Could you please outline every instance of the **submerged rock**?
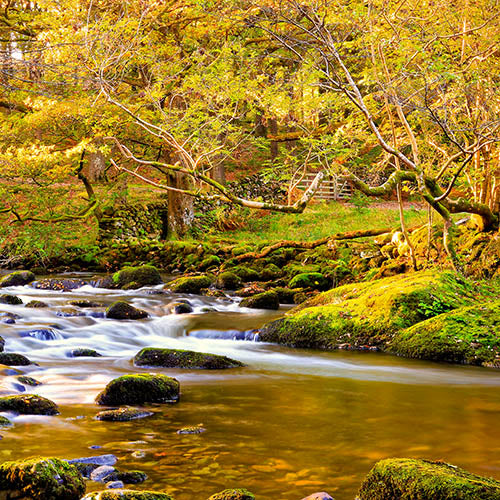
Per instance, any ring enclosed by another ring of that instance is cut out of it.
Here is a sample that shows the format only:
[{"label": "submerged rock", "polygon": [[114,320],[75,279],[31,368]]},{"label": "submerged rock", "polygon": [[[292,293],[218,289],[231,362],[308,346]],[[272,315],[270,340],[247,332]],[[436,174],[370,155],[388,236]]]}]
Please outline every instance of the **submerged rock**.
[{"label": "submerged rock", "polygon": [[112,380],[101,393],[97,396],[96,401],[98,404],[111,406],[116,405],[177,402],[179,398],[180,388],[180,384],[176,379],[159,374],[134,374],[132,375],[125,375]]},{"label": "submerged rock", "polygon": [[59,414],[59,410],[56,404],[52,401],[46,398],[37,395],[29,394],[24,395],[13,395],[0,397],[0,411],[11,411],[23,415],[46,415],[50,416]]},{"label": "submerged rock", "polygon": [[55,312],[58,317],[78,317],[83,316],[86,314],[84,312],[72,307],[65,307],[61,309]]},{"label": "submerged rock", "polygon": [[176,431],[178,435],[179,434],[200,434],[206,431],[206,429],[201,425],[203,424],[198,424],[200,425],[182,428]]},{"label": "submerged rock", "polygon": [[117,481],[121,482],[125,484],[138,484],[143,482],[148,479],[148,475],[141,471],[134,470],[125,472],[115,471],[110,474],[103,479],[106,481]]},{"label": "submerged rock", "polygon": [[102,354],[99,353],[93,349],[85,348],[76,348],[78,349],[74,349],[70,352],[71,357],[102,357]]},{"label": "submerged rock", "polygon": [[26,331],[19,332],[19,337],[28,337],[35,338],[39,340],[53,340],[62,338],[62,335],[52,329],[47,328],[45,329],[37,329]]},{"label": "submerged rock", "polygon": [[179,278],[165,285],[165,288],[170,290],[176,293],[180,293],[199,294],[201,290],[210,287],[211,283],[211,279],[206,275],[199,276],[191,276]]},{"label": "submerged rock", "polygon": [[0,497],[8,499],[33,500],[79,500],[85,492],[85,484],[83,479],[76,467],[56,458],[33,458],[28,460],[13,462],[5,462],[0,465]]},{"label": "submerged rock", "polygon": [[68,291],[77,289],[89,284],[89,283],[83,280],[77,279],[68,279],[48,278],[33,283],[33,286],[38,289]]},{"label": "submerged rock", "polygon": [[137,366],[158,366],[170,368],[211,369],[224,369],[244,366],[243,363],[224,356],[185,350],[161,348],[144,348],[134,357],[134,364]]},{"label": "submerged rock", "polygon": [[11,305],[18,305],[23,304],[22,300],[18,297],[14,295],[6,294],[0,294],[0,303]]},{"label": "submerged rock", "polygon": [[15,353],[8,353],[2,352],[0,355],[0,364],[11,366],[25,366],[33,364],[27,357],[21,354]]},{"label": "submerged rock", "polygon": [[148,265],[133,267],[125,267],[114,274],[112,278],[115,285],[119,288],[135,289],[150,285],[157,285],[163,283],[163,281],[159,272],[154,266]]},{"label": "submerged rock", "polygon": [[71,464],[91,464],[96,466],[105,465],[114,465],[117,461],[117,457],[112,454],[101,455],[88,457],[83,457],[67,460],[66,461]]},{"label": "submerged rock", "polygon": [[38,300],[32,300],[26,304],[25,305],[26,308],[45,308],[49,307],[48,304],[42,301]]},{"label": "submerged rock", "polygon": [[255,496],[252,493],[245,489],[226,489],[209,497],[209,500],[255,500]]},{"label": "submerged rock", "polygon": [[140,491],[124,489],[114,489],[98,492],[91,492],[84,496],[81,500],[174,500],[170,495],[164,493],[151,491]]},{"label": "submerged rock", "polygon": [[93,481],[98,482],[105,482],[107,481],[106,477],[117,471],[116,470],[115,467],[108,465],[102,465],[93,470],[90,475],[90,479]]},{"label": "submerged rock", "polygon": [[125,484],[121,481],[110,481],[105,484],[106,488],[111,489],[119,489],[124,488]]},{"label": "submerged rock", "polygon": [[113,421],[117,422],[132,421],[130,420],[145,418],[153,415],[155,413],[137,408],[129,407],[125,407],[123,408],[103,411],[98,413],[95,418],[98,420],[107,421]]},{"label": "submerged rock", "polygon": [[277,293],[273,291],[268,291],[266,292],[257,294],[246,298],[241,301],[239,305],[240,307],[244,307],[256,309],[260,309],[279,310],[279,297]]},{"label": "submerged rock", "polygon": [[146,318],[149,314],[145,311],[138,309],[124,301],[116,301],[110,306],[106,310],[106,317],[111,319],[115,319],[122,320],[129,319],[134,320]]},{"label": "submerged rock", "polygon": [[335,499],[328,494],[329,493],[323,492],[318,492],[301,499],[304,500],[333,500]]},{"label": "submerged rock", "polygon": [[360,488],[359,495],[360,500],[376,500],[399,499],[424,500],[447,500],[451,499],[472,500],[500,500],[500,481],[476,475],[452,465],[442,462],[408,459],[386,459],[376,463],[365,479]]},{"label": "submerged rock", "polygon": [[18,271],[5,275],[0,281],[0,287],[19,286],[23,286],[28,284],[35,280],[35,275],[30,271]]}]

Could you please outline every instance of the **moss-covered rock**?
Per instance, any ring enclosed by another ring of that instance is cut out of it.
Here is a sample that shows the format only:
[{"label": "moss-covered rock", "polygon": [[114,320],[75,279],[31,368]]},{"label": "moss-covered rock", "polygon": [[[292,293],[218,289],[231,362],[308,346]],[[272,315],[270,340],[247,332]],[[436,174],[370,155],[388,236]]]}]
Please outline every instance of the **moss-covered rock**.
[{"label": "moss-covered rock", "polygon": [[215,494],[210,496],[208,500],[255,500],[255,496],[247,490],[238,488],[239,489],[227,489]]},{"label": "moss-covered rock", "polygon": [[25,356],[21,354],[15,353],[10,353],[0,352],[0,364],[11,366],[27,366],[33,363]]},{"label": "moss-covered rock", "polygon": [[308,347],[330,349],[349,346],[353,348],[368,346],[384,348],[392,339],[395,333],[426,319],[456,308],[473,303],[477,300],[477,291],[474,284],[451,272],[438,273],[432,270],[380,279],[376,281],[351,284],[336,288],[318,295],[295,308],[284,317],[265,326],[260,333],[260,340],[279,343],[299,347]]},{"label": "moss-covered rock", "polygon": [[241,301],[239,305],[240,307],[244,307],[258,309],[279,310],[279,297],[277,293],[271,290],[266,292],[257,294],[246,298]]},{"label": "moss-covered rock", "polygon": [[17,377],[17,380],[21,383],[28,386],[38,386],[43,384],[34,378],[29,376],[22,375]]},{"label": "moss-covered rock", "polygon": [[17,286],[23,286],[28,284],[35,280],[35,275],[30,271],[18,271],[5,275],[0,281],[0,287]]},{"label": "moss-covered rock", "polygon": [[32,300],[26,304],[25,305],[26,308],[47,308],[48,306],[48,304],[42,301],[38,300]]},{"label": "moss-covered rock", "polygon": [[27,460],[15,462],[5,462],[0,465],[0,492],[5,492],[8,498],[14,498],[38,500],[79,500],[85,491],[85,484],[83,479],[76,467],[56,458],[33,458]]},{"label": "moss-covered rock", "polygon": [[0,303],[4,304],[13,305],[18,305],[23,304],[22,300],[18,297],[14,295],[6,294],[0,294]]},{"label": "moss-covered rock", "polygon": [[406,357],[466,364],[500,366],[500,301],[462,308],[430,318],[396,334],[389,347],[390,352]]},{"label": "moss-covered rock", "polygon": [[326,290],[330,287],[331,283],[323,274],[315,272],[310,273],[302,273],[297,275],[289,281],[289,288],[307,288],[321,290]]},{"label": "moss-covered rock", "polygon": [[266,281],[273,280],[282,276],[285,273],[278,266],[273,263],[269,263],[264,267],[263,268],[260,274],[263,281]]},{"label": "moss-covered rock", "polygon": [[241,279],[235,274],[231,272],[227,271],[218,275],[216,282],[217,288],[229,290],[236,290],[241,284]]},{"label": "moss-covered rock", "polygon": [[444,463],[410,459],[387,459],[376,463],[365,479],[359,491],[359,500],[388,500],[392,499],[405,500],[449,500],[453,499],[468,500],[500,500],[500,482],[493,479],[482,477],[468,472],[455,466]]},{"label": "moss-covered rock", "polygon": [[147,312],[134,307],[126,302],[122,301],[117,301],[112,304],[106,309],[106,317],[112,319],[124,320],[127,319],[134,320],[146,318],[149,314]]},{"label": "moss-covered rock", "polygon": [[292,262],[283,267],[286,273],[291,279],[297,275],[307,273],[320,273],[321,269],[320,265],[316,264],[304,264],[296,262]]},{"label": "moss-covered rock", "polygon": [[261,280],[260,273],[254,269],[250,267],[242,265],[239,265],[228,270],[240,278],[244,282],[258,281]]},{"label": "moss-covered rock", "polygon": [[71,357],[102,357],[102,355],[95,350],[94,349],[84,348],[76,348],[78,349],[74,349],[70,352]]},{"label": "moss-covered rock", "polygon": [[131,407],[118,408],[120,409],[106,410],[98,413],[95,418],[98,420],[105,421],[123,422],[128,421],[145,418],[153,415],[153,412],[147,411],[142,409]]},{"label": "moss-covered rock", "polygon": [[13,395],[0,397],[0,411],[10,411],[25,415],[55,415],[60,414],[57,405],[52,401],[43,397],[31,394],[25,394],[21,395]]},{"label": "moss-covered rock", "polygon": [[224,369],[245,366],[240,362],[224,356],[197,352],[194,351],[162,348],[144,348],[134,357],[134,364],[138,366],[158,366],[171,368],[210,369]]},{"label": "moss-covered rock", "polygon": [[126,489],[114,489],[97,492],[91,492],[84,496],[81,500],[174,500],[171,496],[165,493],[150,491],[138,491]]},{"label": "moss-covered rock", "polygon": [[7,427],[12,425],[11,421],[7,418],[3,416],[0,416],[0,427]]},{"label": "moss-covered rock", "polygon": [[123,288],[129,285],[128,288],[133,289],[151,285],[157,285],[163,282],[160,274],[157,268],[148,264],[143,266],[133,267],[128,266],[115,273],[113,276],[113,283],[119,288]]},{"label": "moss-covered rock", "polygon": [[212,280],[206,275],[202,275],[200,276],[190,276],[179,278],[167,284],[165,288],[170,290],[175,293],[180,293],[199,294],[202,289],[210,287]]},{"label": "moss-covered rock", "polygon": [[125,375],[112,380],[101,393],[97,396],[96,401],[98,404],[111,406],[120,405],[151,403],[159,403],[174,402],[178,401],[180,392],[180,384],[176,379],[159,374],[134,374],[132,375]]},{"label": "moss-covered rock", "polygon": [[221,262],[221,260],[218,256],[214,255],[210,255],[201,261],[200,266],[199,264],[199,269],[203,271],[207,270],[207,269],[220,266]]}]

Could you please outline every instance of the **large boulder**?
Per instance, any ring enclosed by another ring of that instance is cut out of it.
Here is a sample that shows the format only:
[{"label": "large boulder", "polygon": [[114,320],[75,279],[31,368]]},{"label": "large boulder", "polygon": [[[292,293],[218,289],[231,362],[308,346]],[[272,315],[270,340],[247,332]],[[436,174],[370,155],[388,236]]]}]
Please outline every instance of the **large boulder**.
[{"label": "large boulder", "polygon": [[149,314],[145,311],[138,309],[124,301],[117,301],[112,304],[106,309],[106,317],[112,319],[124,320],[127,319],[134,320],[146,318]]},{"label": "large boulder", "polygon": [[436,316],[397,333],[392,340],[388,350],[392,353],[406,357],[465,364],[493,366],[500,367],[500,299],[491,303],[486,303],[457,309],[453,311]]},{"label": "large boulder", "polygon": [[391,499],[406,500],[449,500],[453,499],[468,500],[500,500],[500,482],[496,480],[479,476],[445,463],[411,459],[386,459],[376,463],[365,479],[360,488],[359,495],[359,500],[387,500]]},{"label": "large boulder", "polygon": [[58,415],[59,411],[57,405],[52,401],[46,398],[37,395],[29,394],[21,395],[13,395],[0,397],[0,411],[5,411],[14,412],[23,415]]},{"label": "large boulder", "polygon": [[206,275],[202,275],[200,276],[190,276],[178,278],[171,282],[166,285],[165,288],[170,290],[175,293],[199,294],[201,290],[210,287],[212,280]]},{"label": "large boulder", "polygon": [[258,309],[279,310],[279,297],[277,293],[271,290],[266,292],[260,293],[246,298],[241,301],[239,305],[241,307],[245,307],[249,308]]},{"label": "large boulder", "polygon": [[451,272],[422,271],[417,273],[410,273],[367,282],[354,283],[336,288],[315,296],[288,312],[284,317],[266,325],[261,331],[259,339],[268,342],[274,342],[297,347],[332,349],[339,348],[363,348],[367,346],[385,349],[396,333],[426,319],[477,301],[477,290],[474,284]]},{"label": "large boulder", "polygon": [[255,496],[247,490],[238,488],[239,489],[227,489],[210,496],[208,500],[255,500]]},{"label": "large boulder", "polygon": [[157,403],[178,402],[180,391],[180,384],[176,379],[160,374],[134,374],[119,377],[109,382],[105,389],[97,396],[96,401],[98,404],[111,406],[122,405],[129,405],[148,403]]},{"label": "large boulder", "polygon": [[111,489],[113,490],[98,491],[89,493],[80,500],[174,500],[171,496],[165,493],[152,491],[140,491],[124,489]]},{"label": "large boulder", "polygon": [[154,266],[148,265],[142,265],[144,266],[132,267],[125,267],[114,274],[112,278],[115,285],[119,288],[140,288],[145,286],[161,284],[163,281],[159,272]]},{"label": "large boulder", "polygon": [[219,369],[224,369],[245,366],[240,362],[232,359],[225,356],[196,352],[195,351],[149,347],[141,350],[134,358],[134,364],[138,366],[157,366],[171,368],[210,369],[208,370]]},{"label": "large boulder", "polygon": [[23,286],[28,284],[35,280],[35,275],[30,271],[18,271],[5,275],[0,281],[0,287],[19,286]]},{"label": "large boulder", "polygon": [[34,458],[22,461],[3,462],[0,466],[0,498],[5,499],[28,500],[79,500],[85,492],[85,484],[83,479],[76,467],[56,458]]}]

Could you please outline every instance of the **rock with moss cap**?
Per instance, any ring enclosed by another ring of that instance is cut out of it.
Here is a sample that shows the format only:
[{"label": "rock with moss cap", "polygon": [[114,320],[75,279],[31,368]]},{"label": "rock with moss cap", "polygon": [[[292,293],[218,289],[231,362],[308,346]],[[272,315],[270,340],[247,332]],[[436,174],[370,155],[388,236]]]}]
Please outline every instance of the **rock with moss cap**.
[{"label": "rock with moss cap", "polygon": [[125,320],[129,319],[134,320],[146,318],[149,314],[147,312],[134,307],[126,302],[122,301],[117,301],[112,304],[106,309],[106,317],[112,319]]},{"label": "rock with moss cap", "polygon": [[315,272],[310,273],[302,273],[297,275],[290,280],[289,284],[289,288],[306,288],[320,290],[326,290],[330,287],[331,283],[323,274]]},{"label": "rock with moss cap", "polygon": [[266,292],[257,294],[246,298],[241,301],[239,305],[240,307],[244,307],[256,309],[260,309],[279,310],[279,297],[277,293],[271,290]]},{"label": "rock with moss cap", "polygon": [[50,416],[60,414],[57,405],[52,401],[46,398],[32,394],[24,394],[22,395],[13,395],[0,397],[0,411],[11,411],[23,415],[46,415]]},{"label": "rock with moss cap", "polygon": [[127,287],[129,289],[134,289],[146,286],[161,284],[163,281],[159,272],[153,265],[144,265],[143,266],[133,267],[128,266],[113,274],[113,283],[119,288]]},{"label": "rock with moss cap", "polygon": [[141,350],[134,358],[134,364],[137,366],[145,366],[175,368],[204,369],[214,370],[217,369],[224,369],[245,366],[240,362],[225,356],[218,355],[185,350],[161,348],[153,348],[149,347]]},{"label": "rock with moss cap", "polygon": [[118,405],[177,402],[179,398],[180,390],[180,384],[176,379],[160,374],[133,374],[119,377],[111,381],[101,393],[97,396],[96,401],[98,404],[111,406]]},{"label": "rock with moss cap", "polygon": [[454,466],[445,463],[411,459],[386,459],[376,463],[365,479],[360,488],[359,495],[360,500],[386,500],[391,499],[426,500],[447,500],[451,499],[472,500],[500,500],[500,481],[476,475]]},{"label": "rock with moss cap", "polygon": [[171,496],[165,493],[152,491],[139,491],[127,489],[111,489],[111,490],[91,492],[84,496],[81,500],[174,500]]},{"label": "rock with moss cap", "polygon": [[229,271],[236,275],[244,282],[258,281],[262,281],[261,277],[259,272],[252,268],[242,265],[231,268]]},{"label": "rock with moss cap", "polygon": [[22,300],[18,297],[14,295],[6,294],[0,294],[0,303],[4,304],[13,305],[19,305],[23,304]]},{"label": "rock with moss cap", "polygon": [[236,290],[241,284],[241,279],[235,274],[231,272],[227,271],[222,273],[217,277],[216,284],[217,288],[221,289]]},{"label": "rock with moss cap", "polygon": [[32,300],[26,304],[25,305],[26,308],[47,308],[48,306],[48,304],[42,301],[38,300]]},{"label": "rock with moss cap", "polygon": [[199,294],[201,290],[210,287],[212,280],[206,275],[202,275],[200,276],[188,276],[177,279],[167,284],[165,288],[170,290],[175,293],[180,293]]},{"label": "rock with moss cap", "polygon": [[35,275],[30,271],[18,271],[5,275],[0,281],[0,287],[19,286],[23,286],[29,284],[35,280]]},{"label": "rock with moss cap", "polygon": [[2,352],[0,355],[0,364],[11,366],[27,366],[33,363],[25,356],[21,354],[15,353],[8,353]]},{"label": "rock with moss cap", "polygon": [[210,496],[208,500],[255,500],[255,496],[249,491],[245,489],[227,489]]},{"label": "rock with moss cap", "polygon": [[155,413],[138,408],[128,407],[123,408],[114,409],[110,410],[106,410],[98,413],[95,418],[102,421],[107,421],[122,422],[145,418],[153,415]]},{"label": "rock with moss cap", "polygon": [[11,421],[7,418],[3,416],[0,416],[0,427],[7,427],[12,425]]},{"label": "rock with moss cap", "polygon": [[209,255],[209,256],[202,260],[199,266],[200,270],[204,271],[210,268],[217,267],[221,264],[221,260],[218,256],[214,255]]},{"label": "rock with moss cap", "polygon": [[34,458],[22,461],[3,462],[0,466],[0,498],[15,498],[21,500],[79,500],[85,492],[85,484],[83,479],[76,467],[56,458]]}]

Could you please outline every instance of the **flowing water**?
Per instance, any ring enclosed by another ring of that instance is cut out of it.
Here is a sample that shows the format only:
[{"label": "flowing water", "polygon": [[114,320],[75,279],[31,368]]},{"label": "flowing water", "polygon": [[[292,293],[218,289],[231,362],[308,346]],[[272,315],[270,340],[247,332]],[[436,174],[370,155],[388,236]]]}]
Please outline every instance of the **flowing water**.
[{"label": "flowing water", "polygon": [[[150,479],[134,488],[164,490],[179,500],[201,500],[226,487],[246,487],[262,500],[299,500],[312,492],[326,490],[338,500],[352,500],[361,481],[376,460],[389,457],[415,457],[444,460],[480,474],[500,478],[500,372],[491,369],[443,365],[401,359],[376,353],[328,352],[295,350],[238,338],[253,338],[252,330],[284,313],[240,309],[235,301],[168,294],[152,294],[152,288],[130,291],[96,289],[88,286],[69,292],[37,290],[26,286],[1,290],[18,295],[25,303],[35,298],[51,305],[43,310],[0,304],[0,311],[21,315],[15,324],[0,324],[0,335],[6,339],[6,351],[23,353],[40,366],[18,367],[44,384],[28,390],[56,401],[62,413],[58,417],[16,416],[13,427],[1,431],[0,460],[12,460],[38,455],[72,458],[112,453],[117,456],[120,470],[142,469]],[[247,367],[223,371],[155,369],[181,381],[181,401],[174,405],[151,405],[154,416],[125,423],[103,422],[93,419],[102,408],[93,403],[95,396],[112,379],[122,374],[146,371],[132,365],[132,357],[144,346],[179,348],[226,355],[244,362]],[[81,309],[85,316],[68,316],[68,301],[82,298],[107,304],[122,298],[151,313],[149,320],[119,321],[102,318],[103,308]],[[168,304],[183,297],[194,305],[194,312],[186,315],[168,314]],[[0,393],[9,394],[23,389],[12,374],[1,378]],[[91,347],[104,355],[100,358],[69,358],[72,348]],[[206,433],[179,436],[177,429],[202,423]],[[53,333],[25,334],[29,331],[49,328]],[[103,488],[100,484],[88,482],[88,491]]]}]

